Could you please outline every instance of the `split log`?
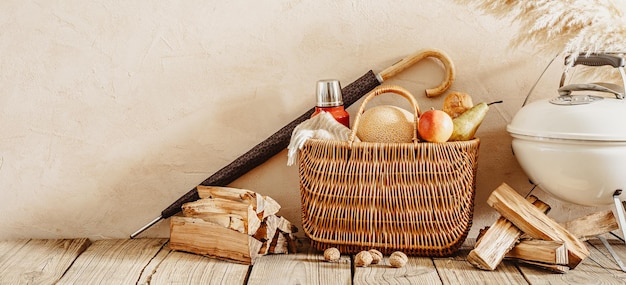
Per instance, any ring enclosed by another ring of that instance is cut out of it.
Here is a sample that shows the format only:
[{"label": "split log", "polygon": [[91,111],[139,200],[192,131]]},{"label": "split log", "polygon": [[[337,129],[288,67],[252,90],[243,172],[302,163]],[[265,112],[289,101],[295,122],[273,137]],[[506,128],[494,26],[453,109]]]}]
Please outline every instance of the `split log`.
[{"label": "split log", "polygon": [[252,234],[253,237],[260,241],[264,242],[269,240],[271,243],[271,241],[274,237],[276,234],[278,227],[277,220],[278,219],[272,218],[276,216],[270,216],[262,221],[260,226],[256,232]]},{"label": "split log", "polygon": [[595,237],[620,228],[612,210],[608,210],[590,214],[565,223],[563,225],[569,232],[579,239],[585,241],[593,237]]},{"label": "split log", "polygon": [[209,198],[220,198],[229,200],[233,201],[244,202],[254,206],[256,211],[257,199],[257,193],[250,190],[237,188],[216,186],[207,186],[199,185],[197,188],[200,199]]},{"label": "split log", "polygon": [[213,223],[204,221],[203,219],[190,217],[172,216],[170,226],[170,236],[169,247],[174,250],[184,251],[220,259],[248,265],[252,265],[260,255],[258,253],[262,243],[250,236],[218,225]]},{"label": "split log", "polygon": [[[262,241],[263,245],[259,252],[260,254],[283,253],[296,253],[295,240],[292,234],[299,230],[285,218],[273,215],[264,219],[256,233],[253,236],[258,240]],[[280,240],[280,244],[276,243]],[[277,236],[282,235],[282,238]]]},{"label": "split log", "polygon": [[293,234],[289,233],[283,233],[287,243],[287,248],[289,253],[296,253],[298,252],[297,245],[296,237]]},{"label": "split log", "polygon": [[271,253],[269,251],[272,240],[263,241],[258,253],[260,255],[266,255]]},{"label": "split log", "polygon": [[[514,260],[519,262],[531,264],[553,271],[564,273],[568,271],[568,252],[563,241],[550,241],[531,239],[529,240],[522,240],[511,250],[507,253],[505,258],[508,260]],[[567,268],[565,271],[563,267]]]},{"label": "split log", "polygon": [[277,202],[272,198],[268,196],[263,196],[264,204],[264,209],[263,214],[261,218],[266,218],[272,215],[273,215],[277,214],[281,207],[279,203]]},{"label": "split log", "polygon": [[259,218],[262,219],[275,214],[280,210],[281,206],[275,200],[268,196],[263,196],[253,191],[245,189],[217,186],[205,186],[201,185],[196,187],[200,198],[200,199],[209,198],[219,198],[239,202],[246,203],[253,206],[253,208],[258,215],[259,213]]},{"label": "split log", "polygon": [[[495,270],[504,258],[507,253],[513,248],[518,241],[522,233],[519,228],[515,226],[509,221],[501,216],[496,222],[485,231],[484,230],[478,239],[474,249],[469,252],[467,259],[471,264],[480,269],[487,270]],[[531,194],[526,200],[542,212],[549,212],[550,206]]]},{"label": "split log", "polygon": [[295,242],[293,238],[290,234],[281,233],[278,229],[273,236],[271,240],[264,241],[258,253],[263,255],[270,254],[284,254],[295,253],[298,251],[295,247]]},{"label": "split log", "polygon": [[298,228],[289,221],[283,217],[281,216],[273,216],[277,221],[277,227],[281,232],[286,234],[290,234],[298,232]]},{"label": "split log", "polygon": [[269,240],[273,239],[277,231],[281,233],[288,234],[294,233],[298,231],[298,229],[286,219],[282,217],[274,215],[272,215],[265,218],[261,223],[261,225],[257,231],[253,235],[257,239],[261,241]]},{"label": "split log", "polygon": [[284,254],[288,253],[287,241],[284,235],[278,230],[277,229],[277,233],[274,236],[274,238],[270,244],[269,249],[269,253],[276,254]]},{"label": "split log", "polygon": [[265,218],[261,224],[260,228],[252,235],[256,239],[263,242],[263,244],[259,251],[259,254],[270,254],[270,246],[274,239],[274,237],[281,231],[278,231],[278,224],[277,221],[279,220],[274,218],[277,216],[270,216]]},{"label": "split log", "polygon": [[491,193],[487,201],[490,206],[498,211],[501,215],[512,223],[518,228],[533,238],[551,241],[562,241],[565,245],[568,251],[568,266],[572,269],[585,259],[590,253],[585,245],[562,226],[547,216],[540,210],[527,201],[513,189],[505,183],[503,183]]},{"label": "split log", "polygon": [[[260,226],[261,222],[252,206],[246,203],[220,198],[204,198],[196,201],[183,204],[182,209],[183,215],[187,217],[194,217],[203,219],[208,222],[216,222],[223,225],[237,219],[240,216],[244,223],[245,234],[255,233]],[[235,226],[234,230],[239,230]],[[231,220],[224,221],[227,218]]]},{"label": "split log", "polygon": [[247,234],[249,230],[247,224],[246,219],[239,215],[234,214],[214,213],[192,213],[185,216],[194,217],[202,219],[207,222],[210,222],[221,226],[227,228],[237,231],[241,233]]}]

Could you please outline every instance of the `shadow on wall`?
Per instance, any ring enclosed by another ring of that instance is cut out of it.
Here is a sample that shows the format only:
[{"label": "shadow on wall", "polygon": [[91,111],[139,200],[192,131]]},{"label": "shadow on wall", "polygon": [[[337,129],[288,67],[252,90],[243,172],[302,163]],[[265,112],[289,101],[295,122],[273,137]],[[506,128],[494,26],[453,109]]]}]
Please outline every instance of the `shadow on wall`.
[{"label": "shadow on wall", "polygon": [[[158,216],[162,210],[216,172],[243,154],[277,130],[268,130],[271,126],[281,124],[275,122],[280,116],[271,117],[266,114],[267,110],[281,109],[280,100],[284,93],[266,91],[261,98],[254,95],[248,100],[232,100],[238,103],[224,104],[218,108],[213,107],[210,113],[199,110],[178,123],[167,132],[159,135],[159,143],[153,141],[152,145],[159,145],[155,151],[146,154],[144,159],[136,165],[145,183],[136,186],[142,188],[142,193],[150,193],[154,188],[159,195],[153,199],[150,204],[128,213],[137,223],[135,228],[125,229],[125,237]],[[142,235],[165,237],[169,236],[169,230],[160,224],[156,229],[148,230]],[[130,186],[126,183],[135,180],[131,177],[120,179],[121,183],[115,187],[124,193]],[[280,198],[246,185],[246,188],[272,197],[280,202]],[[169,225],[169,219],[159,223]],[[281,189],[278,184],[271,189]],[[284,171],[273,172],[271,173],[284,173]],[[276,181],[283,181],[281,177]]]}]

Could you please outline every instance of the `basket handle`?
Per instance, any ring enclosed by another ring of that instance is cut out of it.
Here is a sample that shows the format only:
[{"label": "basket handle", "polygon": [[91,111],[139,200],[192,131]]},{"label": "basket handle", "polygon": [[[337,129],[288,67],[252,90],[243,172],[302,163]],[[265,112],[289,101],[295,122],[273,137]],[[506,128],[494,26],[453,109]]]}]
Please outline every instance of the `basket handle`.
[{"label": "basket handle", "polygon": [[402,87],[395,85],[381,85],[376,88],[365,95],[365,98],[360,107],[357,113],[355,118],[353,127],[348,141],[351,146],[356,137],[357,130],[360,122],[361,116],[365,111],[365,108],[369,101],[375,97],[387,93],[392,93],[400,95],[408,100],[411,105],[413,109],[414,118],[413,131],[413,142],[415,143],[419,142],[417,134],[417,127],[419,118],[421,114],[418,103],[414,97],[409,91]]}]

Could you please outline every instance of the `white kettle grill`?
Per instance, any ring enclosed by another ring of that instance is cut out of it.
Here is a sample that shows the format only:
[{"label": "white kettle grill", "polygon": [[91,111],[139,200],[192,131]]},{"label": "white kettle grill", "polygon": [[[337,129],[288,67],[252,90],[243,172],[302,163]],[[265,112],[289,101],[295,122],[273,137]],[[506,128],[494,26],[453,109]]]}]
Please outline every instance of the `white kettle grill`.
[{"label": "white kettle grill", "polygon": [[512,143],[513,152],[520,165],[532,182],[560,200],[581,205],[593,206],[614,204],[622,234],[626,238],[626,224],[624,199],[626,190],[626,123],[626,102],[624,90],[626,85],[625,61],[621,54],[604,53],[587,55],[581,54],[572,65],[599,66],[611,66],[618,70],[622,79],[622,86],[602,82],[564,85],[567,75],[567,67],[563,73],[558,90],[558,96],[529,103],[521,108],[506,128],[513,138]]}]

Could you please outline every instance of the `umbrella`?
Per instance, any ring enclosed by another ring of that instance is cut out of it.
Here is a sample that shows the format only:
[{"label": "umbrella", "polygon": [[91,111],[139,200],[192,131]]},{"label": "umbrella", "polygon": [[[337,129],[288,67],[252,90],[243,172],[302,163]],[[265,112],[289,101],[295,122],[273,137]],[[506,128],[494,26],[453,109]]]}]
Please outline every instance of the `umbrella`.
[{"label": "umbrella", "polygon": [[[315,108],[312,108],[254,147],[203,181],[200,185],[209,186],[225,186],[261,164],[288,147],[291,135],[295,127],[309,118],[313,113]],[[426,96],[433,97],[444,93],[454,81],[455,73],[454,65],[448,56],[442,51],[434,49],[425,49],[417,52],[399,61],[377,74],[370,70],[357,80],[342,88],[344,106],[348,107],[370,91],[392,77],[425,58],[432,57],[441,61],[446,71],[446,76],[443,82],[437,87],[426,89]],[[181,211],[181,206],[185,203],[200,199],[195,187],[162,211],[160,215],[149,223],[130,235],[130,239],[135,237],[161,220],[171,217]]]}]

